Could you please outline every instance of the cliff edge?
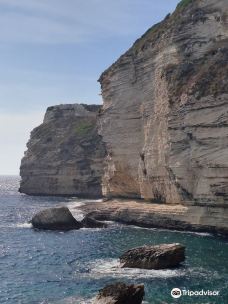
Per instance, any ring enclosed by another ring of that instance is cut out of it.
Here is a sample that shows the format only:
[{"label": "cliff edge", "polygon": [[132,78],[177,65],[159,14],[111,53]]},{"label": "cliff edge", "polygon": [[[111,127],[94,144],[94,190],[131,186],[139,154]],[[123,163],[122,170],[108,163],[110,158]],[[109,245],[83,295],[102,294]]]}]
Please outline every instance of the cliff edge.
[{"label": "cliff edge", "polygon": [[228,202],[228,67],[228,0],[182,0],[173,14],[167,16],[165,20],[149,29],[132,47],[101,75],[100,80],[104,104],[100,122],[100,131],[107,148],[103,180],[103,194],[109,197],[124,197],[141,198],[159,203],[178,204],[194,204],[226,206]]},{"label": "cliff edge", "polygon": [[70,105],[61,105],[49,107],[46,112],[43,123],[32,131],[27,147],[28,148],[21,162],[20,173],[21,177],[20,192],[33,195],[64,195],[86,197],[99,197],[102,195],[101,182],[101,177],[103,173],[103,162],[105,151],[101,138],[98,134],[96,125],[97,121],[97,117],[100,106],[96,105],[68,104]]}]

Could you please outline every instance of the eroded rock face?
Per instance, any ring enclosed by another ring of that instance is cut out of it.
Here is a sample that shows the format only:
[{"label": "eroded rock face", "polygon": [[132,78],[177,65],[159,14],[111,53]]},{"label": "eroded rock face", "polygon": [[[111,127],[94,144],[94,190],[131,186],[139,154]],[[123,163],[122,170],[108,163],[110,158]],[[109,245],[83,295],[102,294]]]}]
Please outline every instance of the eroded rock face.
[{"label": "eroded rock face", "polygon": [[127,285],[124,283],[117,283],[115,284],[109,285],[100,290],[99,293],[94,302],[94,304],[141,304],[144,296],[144,286],[143,284],[139,285]]},{"label": "eroded rock face", "polygon": [[149,269],[162,269],[175,267],[185,260],[185,246],[178,244],[161,244],[163,245],[150,246],[146,246],[134,248],[129,250],[123,254],[120,258],[121,267]]},{"label": "eroded rock face", "polygon": [[179,204],[175,205],[171,204],[158,204],[147,202],[132,200],[113,199],[113,200],[106,202],[95,202],[92,204],[86,204],[77,208],[85,214],[100,221],[115,221],[126,224],[131,225],[150,228],[164,228],[178,230],[201,232],[207,232],[215,234],[219,234],[228,235],[228,208],[225,207],[185,205]]},{"label": "eroded rock face", "polygon": [[57,208],[48,208],[39,212],[33,217],[31,222],[34,228],[49,230],[63,230],[80,229],[83,225],[75,219],[67,207],[59,207]]},{"label": "eroded rock face", "polygon": [[103,160],[105,153],[105,149],[100,136],[98,135],[96,123],[97,123],[97,117],[100,106],[96,105],[89,105],[74,104],[70,105],[61,105],[49,107],[45,115],[43,123],[32,131],[30,139],[27,145],[27,150],[21,164],[20,172],[21,178],[20,192],[33,195],[70,195],[90,197],[99,197],[102,195],[101,186],[101,177],[103,173]]},{"label": "eroded rock face", "polygon": [[103,179],[103,192],[108,197],[126,197],[143,198],[161,203],[179,204],[178,203],[226,205],[228,201],[228,111],[228,4],[227,0],[189,0],[181,3],[175,12],[159,24],[150,29],[115,63],[101,75],[100,80],[104,104],[100,125],[100,132],[107,147],[107,156],[105,162],[105,171]]}]

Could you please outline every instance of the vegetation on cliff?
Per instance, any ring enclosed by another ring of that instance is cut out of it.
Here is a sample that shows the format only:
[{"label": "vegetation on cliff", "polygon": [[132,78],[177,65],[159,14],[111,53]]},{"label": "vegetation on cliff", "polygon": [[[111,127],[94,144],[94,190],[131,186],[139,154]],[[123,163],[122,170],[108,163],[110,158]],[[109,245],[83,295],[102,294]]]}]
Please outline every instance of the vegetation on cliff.
[{"label": "vegetation on cliff", "polygon": [[178,3],[177,8],[179,9],[184,8],[190,4],[190,3],[194,1],[195,0],[182,0]]},{"label": "vegetation on cliff", "polygon": [[61,105],[47,108],[43,124],[31,131],[31,137],[27,145],[28,149],[21,163],[20,173],[22,178],[21,182],[20,191],[27,194],[56,195],[70,195],[90,197],[99,197],[102,195],[101,186],[101,177],[103,173],[103,161],[105,153],[105,148],[99,135],[97,129],[97,117],[100,106],[94,105],[87,105],[89,106],[74,104],[76,105]]}]

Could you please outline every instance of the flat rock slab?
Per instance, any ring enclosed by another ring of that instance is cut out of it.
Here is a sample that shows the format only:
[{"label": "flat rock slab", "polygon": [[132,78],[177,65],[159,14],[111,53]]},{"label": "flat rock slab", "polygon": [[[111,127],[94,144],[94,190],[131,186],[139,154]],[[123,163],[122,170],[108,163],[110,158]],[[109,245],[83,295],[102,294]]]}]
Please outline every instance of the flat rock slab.
[{"label": "flat rock slab", "polygon": [[67,207],[59,207],[57,208],[49,208],[42,211],[36,214],[32,219],[32,224],[34,228],[52,230],[63,230],[80,229],[83,225],[75,219]]},{"label": "flat rock slab", "polygon": [[219,206],[195,206],[178,204],[174,205],[164,204],[157,204],[141,200],[123,199],[114,199],[104,202],[94,202],[91,204],[86,204],[77,208],[85,214],[88,214],[97,220],[104,221],[115,221],[126,224],[150,228],[161,228],[189,231],[205,232],[228,235],[228,208]]},{"label": "flat rock slab", "polygon": [[120,258],[121,267],[133,268],[150,269],[162,269],[175,267],[185,260],[185,246],[177,243],[172,244],[165,244],[153,246],[144,246],[131,249],[124,253]]},{"label": "flat rock slab", "polygon": [[144,286],[143,284],[137,285],[127,285],[124,283],[119,282],[121,283],[111,284],[113,285],[108,285],[101,290],[99,292],[94,302],[94,304],[141,304],[143,300],[144,294]]}]

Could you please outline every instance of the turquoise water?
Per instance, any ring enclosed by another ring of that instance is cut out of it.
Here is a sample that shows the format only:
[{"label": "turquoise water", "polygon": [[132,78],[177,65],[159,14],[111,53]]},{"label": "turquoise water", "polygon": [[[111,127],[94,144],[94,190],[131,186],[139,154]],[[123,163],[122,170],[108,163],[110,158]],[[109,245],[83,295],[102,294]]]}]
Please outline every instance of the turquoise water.
[{"label": "turquoise water", "polygon": [[[67,205],[72,206],[80,200],[73,199],[42,197],[31,197],[17,193],[18,177],[0,177],[0,303],[14,304],[19,303],[27,304],[40,303],[87,303],[97,292],[101,288],[110,283],[120,281],[145,284],[146,295],[145,302],[158,304],[171,303],[192,303],[196,304],[205,303],[228,304],[228,243],[225,239],[205,234],[184,233],[124,226],[113,224],[107,229],[85,229],[63,233],[58,232],[34,231],[26,223],[34,213],[44,208],[57,205]],[[186,261],[181,268],[169,270],[155,271],[119,269],[118,264],[118,257],[127,249],[145,244],[155,244],[177,242],[187,245],[187,256]],[[199,296],[184,296],[178,299],[173,299],[170,294],[171,289],[175,287],[193,290],[214,290],[220,292],[220,296],[203,297]]]}]

